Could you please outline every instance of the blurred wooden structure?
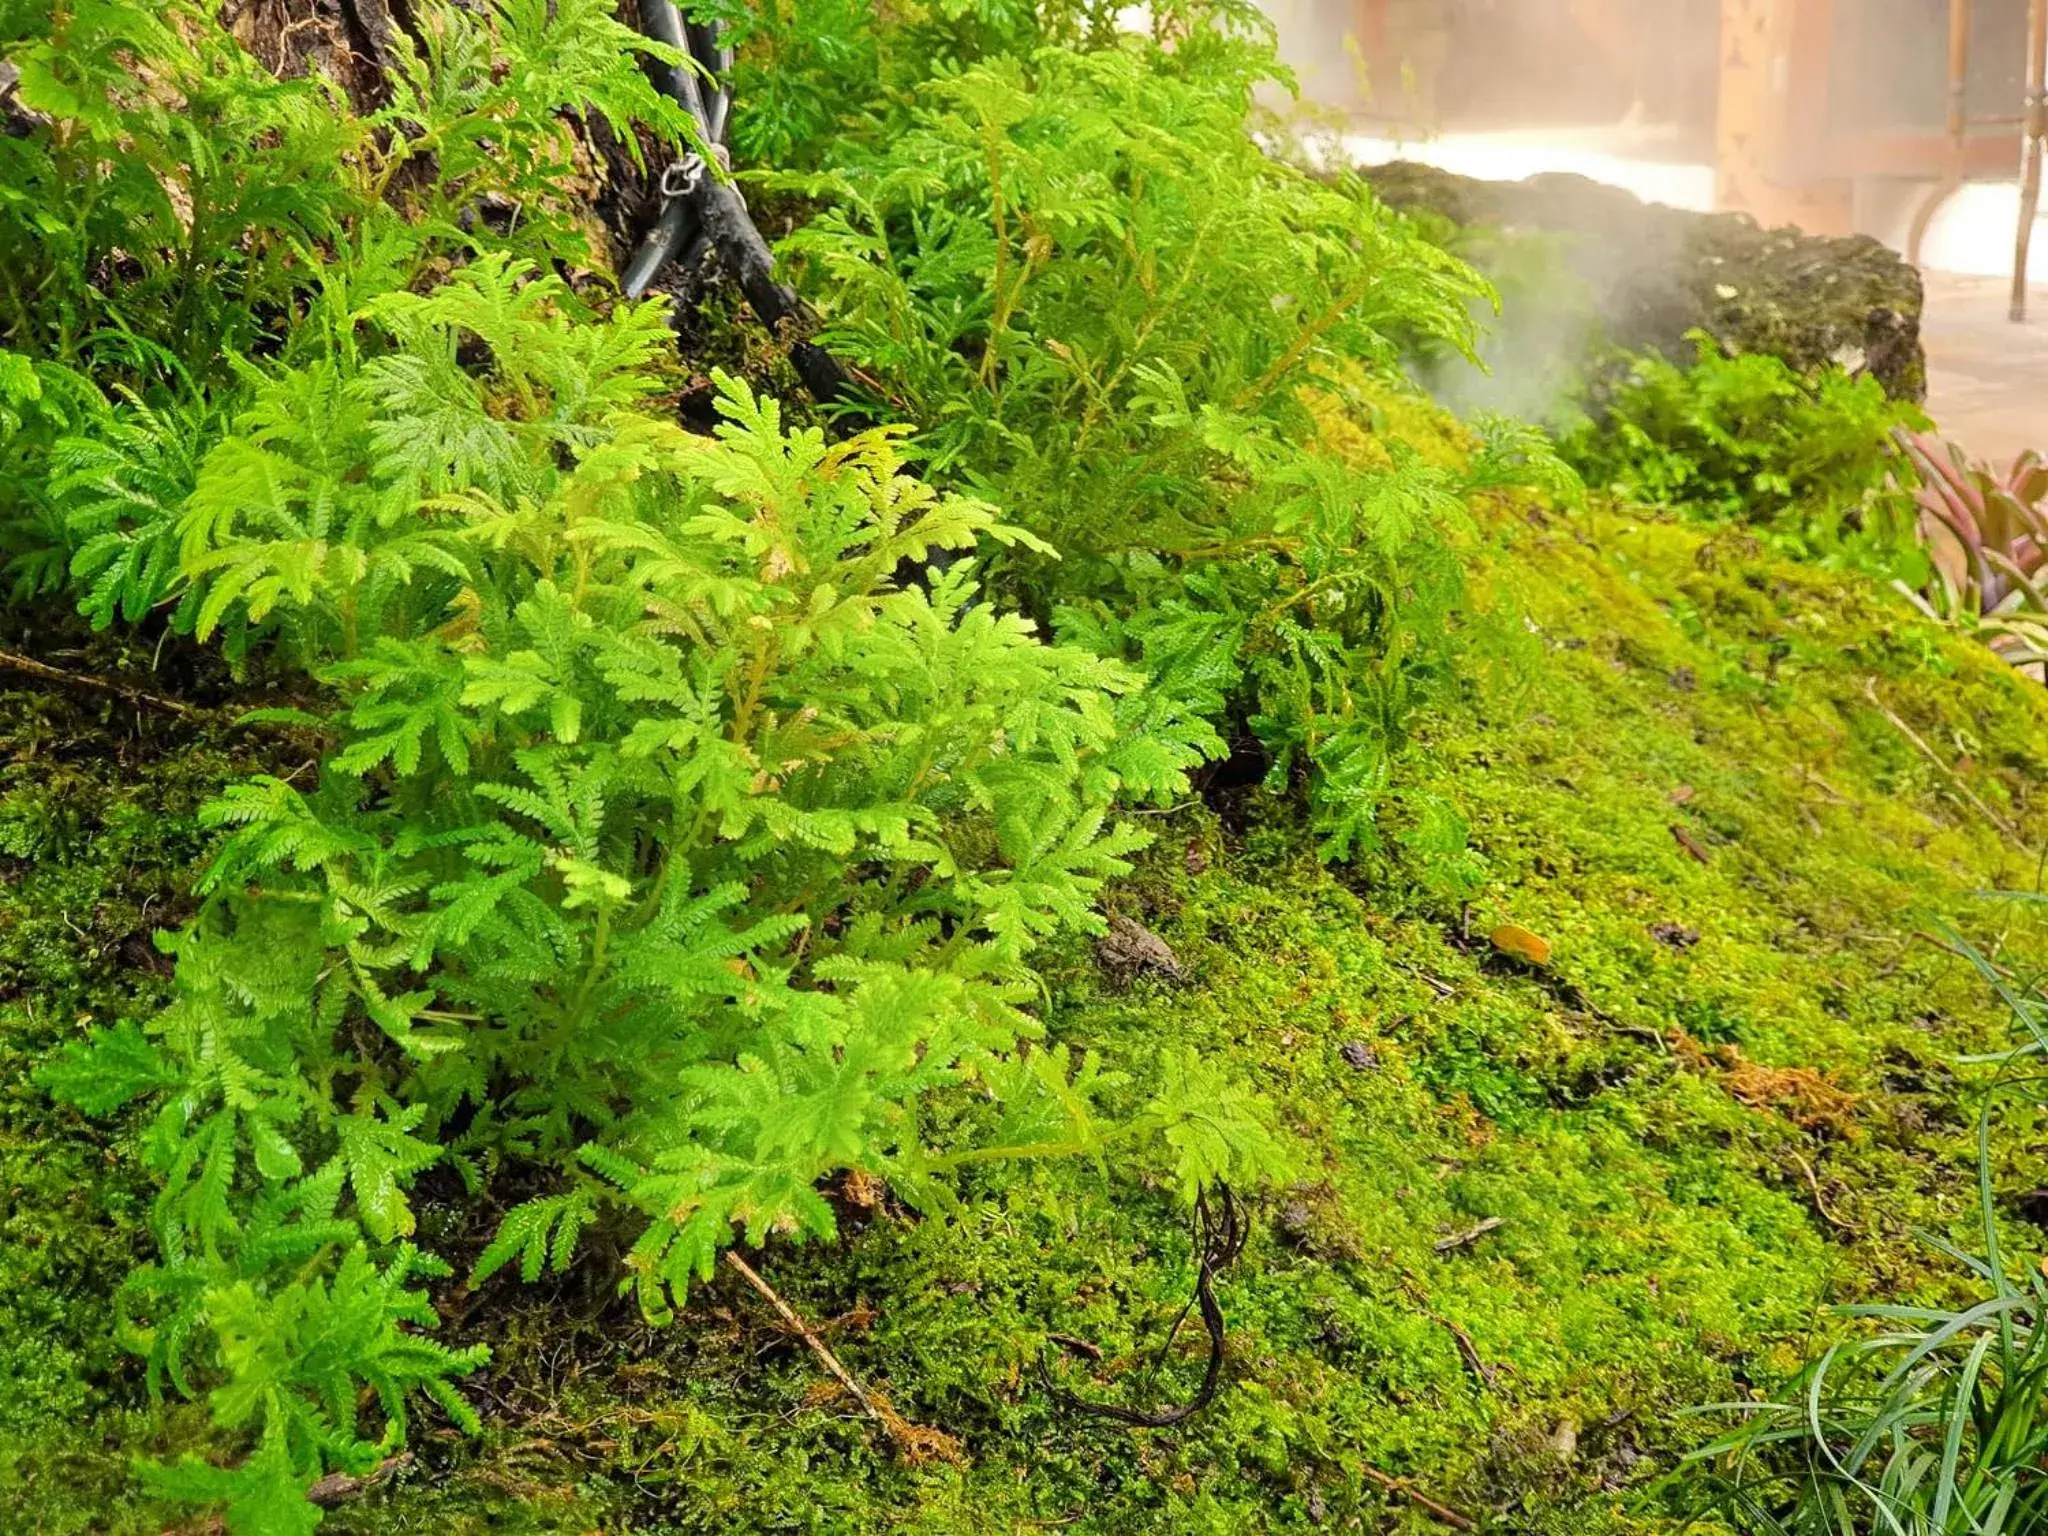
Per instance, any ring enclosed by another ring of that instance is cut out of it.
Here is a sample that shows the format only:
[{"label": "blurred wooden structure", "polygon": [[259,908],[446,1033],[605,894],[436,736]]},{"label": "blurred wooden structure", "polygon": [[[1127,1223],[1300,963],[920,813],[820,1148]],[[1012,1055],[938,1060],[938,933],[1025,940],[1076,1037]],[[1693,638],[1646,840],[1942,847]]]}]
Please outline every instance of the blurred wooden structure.
[{"label": "blurred wooden structure", "polygon": [[1724,0],[1717,168],[1720,202],[1769,222],[1793,222],[1818,233],[1843,233],[1868,222],[1864,209],[1892,192],[1911,198],[1907,246],[1913,260],[1938,210],[1968,181],[2021,179],[2021,213],[2015,241],[2013,317],[2023,318],[2028,248],[2039,199],[2048,70],[2048,0]]},{"label": "blurred wooden structure", "polygon": [[1712,39],[1719,0],[1265,0],[1285,35],[1291,26],[1319,33],[1314,52],[1350,57],[1358,88],[1354,98],[1336,102],[1373,121],[1426,131],[1483,120],[1488,126],[1592,123],[1607,115],[1665,122],[1691,117],[1704,129],[1712,113]]},{"label": "blurred wooden structure", "polygon": [[1941,206],[1971,180],[2021,181],[2021,218],[2014,245],[2014,316],[2024,311],[2026,262],[2048,143],[2048,0],[1264,0],[1311,97],[1398,136],[1531,129],[1613,130],[1618,143],[1641,143],[1645,126],[1663,134],[1664,152],[1713,162],[1718,205],[1822,235],[1905,228],[1912,258]]}]

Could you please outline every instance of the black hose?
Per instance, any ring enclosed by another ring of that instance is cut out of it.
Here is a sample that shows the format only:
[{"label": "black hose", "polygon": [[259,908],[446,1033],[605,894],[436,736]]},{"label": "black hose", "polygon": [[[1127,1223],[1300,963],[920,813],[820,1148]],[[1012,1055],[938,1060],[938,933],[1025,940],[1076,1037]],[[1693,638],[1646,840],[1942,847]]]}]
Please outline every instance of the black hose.
[{"label": "black hose", "polygon": [[643,295],[658,272],[678,250],[688,250],[693,236],[702,238],[695,212],[686,196],[667,198],[657,221],[620,275],[620,288],[627,299],[638,299]]},{"label": "black hose", "polygon": [[684,20],[672,0],[638,0],[642,33],[685,54],[686,61],[663,66],[658,73],[657,84],[692,115],[709,143],[719,142],[710,131],[710,120],[696,75],[686,60],[698,57],[692,48]]},{"label": "black hose", "polygon": [[712,144],[726,143],[732,100],[730,76],[734,60],[733,49],[724,41],[723,30],[715,23],[686,22],[693,55],[707,66],[716,84],[707,106],[706,129]]},{"label": "black hose", "polygon": [[[632,298],[643,292],[672,254],[691,249],[691,233],[709,240],[756,314],[772,327],[808,325],[813,316],[796,292],[773,277],[773,256],[736,187],[719,175],[722,168],[707,165],[665,201],[662,213],[622,273],[622,286]],[[718,23],[686,23],[672,0],[639,0],[640,24],[645,35],[687,54],[720,82],[708,105],[695,73],[684,63],[657,70],[656,86],[690,113],[708,145],[722,153],[732,102],[727,81],[733,56]],[[822,402],[850,397],[852,380],[842,363],[814,343],[799,340],[792,343],[791,360],[807,390]]]}]

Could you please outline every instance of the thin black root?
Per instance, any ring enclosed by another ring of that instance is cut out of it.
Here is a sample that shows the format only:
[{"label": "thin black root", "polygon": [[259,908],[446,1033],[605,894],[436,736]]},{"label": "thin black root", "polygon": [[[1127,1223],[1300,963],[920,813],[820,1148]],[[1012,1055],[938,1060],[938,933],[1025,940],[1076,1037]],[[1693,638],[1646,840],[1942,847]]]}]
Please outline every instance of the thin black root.
[{"label": "thin black root", "polygon": [[1145,1379],[1148,1387],[1166,1360],[1190,1311],[1198,1309],[1209,1340],[1209,1353],[1201,1385],[1190,1401],[1149,1412],[1083,1399],[1055,1382],[1043,1351],[1036,1365],[1040,1384],[1061,1411],[1100,1418],[1136,1428],[1163,1428],[1178,1424],[1207,1407],[1216,1396],[1226,1355],[1226,1322],[1214,1292],[1214,1278],[1241,1256],[1247,1233],[1240,1206],[1227,1184],[1219,1181],[1197,1196],[1195,1245],[1198,1269],[1195,1293],[1177,1315]]}]

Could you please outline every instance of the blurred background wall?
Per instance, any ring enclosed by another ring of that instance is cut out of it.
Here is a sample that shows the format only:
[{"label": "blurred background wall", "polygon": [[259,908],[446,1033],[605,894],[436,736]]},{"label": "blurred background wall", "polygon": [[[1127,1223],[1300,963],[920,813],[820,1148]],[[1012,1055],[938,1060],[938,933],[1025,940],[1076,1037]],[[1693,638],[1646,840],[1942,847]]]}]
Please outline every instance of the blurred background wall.
[{"label": "blurred background wall", "polygon": [[[2025,105],[2026,0],[1266,0],[1307,98],[1342,121],[1349,153],[1369,161],[1407,155],[1473,175],[1515,178],[1542,170],[1578,171],[1681,206],[1745,210],[1766,224],[1794,223],[1814,233],[1869,233],[1904,247],[1915,216],[1934,200],[1924,254],[1929,263],[1988,273],[2009,268],[2018,203],[2019,121]],[[1963,97],[1970,123],[1960,143],[1948,134],[1951,40],[1957,5],[1968,25]]]}]

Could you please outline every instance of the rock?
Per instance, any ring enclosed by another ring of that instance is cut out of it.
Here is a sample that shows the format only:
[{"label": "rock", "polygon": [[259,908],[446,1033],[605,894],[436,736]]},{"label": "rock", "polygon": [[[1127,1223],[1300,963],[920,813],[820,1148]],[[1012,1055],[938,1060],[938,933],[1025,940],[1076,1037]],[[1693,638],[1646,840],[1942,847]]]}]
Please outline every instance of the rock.
[{"label": "rock", "polygon": [[1097,960],[1107,976],[1119,986],[1127,986],[1141,974],[1149,972],[1176,984],[1186,977],[1172,949],[1156,934],[1130,918],[1119,916],[1111,919],[1109,931],[1096,945]]},{"label": "rock", "polygon": [[1307,1249],[1313,1246],[1316,1224],[1313,1212],[1304,1201],[1296,1199],[1287,1201],[1278,1213],[1277,1224],[1281,1236],[1292,1246]]},{"label": "rock", "polygon": [[1272,1218],[1276,1238],[1284,1245],[1310,1258],[1329,1262],[1357,1257],[1357,1242],[1333,1202],[1331,1191],[1325,1185],[1293,1186]]},{"label": "rock", "polygon": [[313,1505],[325,1508],[337,1505],[385,1482],[398,1473],[410,1467],[415,1459],[411,1452],[400,1452],[381,1461],[365,1475],[357,1476],[339,1472],[327,1474],[307,1487],[304,1498]]},{"label": "rock", "polygon": [[[1791,228],[1763,229],[1745,215],[1695,213],[1642,202],[1629,193],[1574,175],[1540,175],[1515,183],[1478,181],[1410,162],[1396,162],[1360,170],[1382,200],[1402,211],[1468,228],[1544,238],[1567,281],[1530,284],[1524,257],[1495,242],[1450,238],[1455,249],[1515,288],[1502,321],[1507,354],[1514,355],[1517,328],[1528,331],[1521,348],[1533,351],[1578,341],[1590,371],[1603,347],[1658,352],[1683,365],[1695,357],[1688,333],[1702,329],[1731,353],[1771,352],[1802,372],[1840,361],[1870,373],[1893,398],[1920,401],[1927,389],[1920,332],[1924,296],[1920,276],[1903,258],[1873,238],[1817,238]],[[1581,290],[1576,301],[1590,323],[1573,331],[1561,309],[1545,314],[1543,301],[1569,287]]]}]

